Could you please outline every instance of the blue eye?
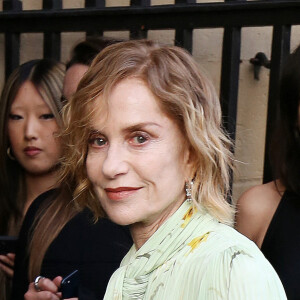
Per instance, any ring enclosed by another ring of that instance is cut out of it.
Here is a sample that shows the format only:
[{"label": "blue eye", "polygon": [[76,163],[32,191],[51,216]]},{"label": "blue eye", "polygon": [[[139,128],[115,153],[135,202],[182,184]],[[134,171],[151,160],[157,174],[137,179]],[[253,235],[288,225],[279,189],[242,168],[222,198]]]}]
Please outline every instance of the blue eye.
[{"label": "blue eye", "polygon": [[101,147],[105,145],[106,144],[106,140],[103,138],[95,138],[90,140],[90,144],[97,147]]},{"label": "blue eye", "polygon": [[140,144],[144,143],[144,141],[145,143],[147,139],[145,137],[141,136],[136,136],[138,137],[135,137],[136,142]]},{"label": "blue eye", "polygon": [[134,136],[132,139],[132,143],[137,144],[143,144],[147,142],[148,140],[148,138],[142,135],[136,135],[138,136]]},{"label": "blue eye", "polygon": [[102,138],[98,138],[95,140],[95,144],[99,145],[97,146],[102,146],[106,144],[106,141]]}]

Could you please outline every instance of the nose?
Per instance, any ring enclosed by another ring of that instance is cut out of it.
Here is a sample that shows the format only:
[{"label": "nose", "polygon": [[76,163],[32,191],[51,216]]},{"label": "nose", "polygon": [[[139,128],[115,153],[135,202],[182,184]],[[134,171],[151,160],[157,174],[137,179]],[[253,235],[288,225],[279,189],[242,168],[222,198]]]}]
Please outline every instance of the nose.
[{"label": "nose", "polygon": [[24,136],[26,140],[38,139],[38,128],[39,126],[38,121],[31,117],[29,117],[25,125]]},{"label": "nose", "polygon": [[127,174],[129,169],[129,166],[127,158],[128,157],[126,149],[121,145],[115,145],[110,145],[106,154],[106,156],[103,163],[102,168],[103,175],[107,178],[113,179],[121,175]]}]

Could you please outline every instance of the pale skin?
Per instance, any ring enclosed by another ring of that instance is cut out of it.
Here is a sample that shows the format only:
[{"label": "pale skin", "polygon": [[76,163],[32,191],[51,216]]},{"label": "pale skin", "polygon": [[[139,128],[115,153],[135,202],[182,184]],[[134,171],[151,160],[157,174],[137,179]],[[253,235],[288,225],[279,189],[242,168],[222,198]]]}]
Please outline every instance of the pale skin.
[{"label": "pale skin", "polygon": [[243,193],[237,203],[236,229],[243,234],[256,243],[259,248],[261,248],[265,235],[283,194],[285,190],[284,186],[278,181],[276,181],[276,186],[274,181],[266,184],[255,186]]},{"label": "pale skin", "polygon": [[[123,80],[114,87],[109,97],[106,111],[99,111],[92,122],[88,154],[86,164],[88,176],[93,185],[94,190],[100,200],[102,206],[108,215],[115,223],[123,225],[130,225],[131,232],[136,248],[139,249],[153,234],[179,207],[185,199],[184,184],[191,176],[190,154],[183,136],[176,123],[164,113],[150,90],[143,81],[135,78],[129,78]],[[100,95],[96,101],[103,101]]]},{"label": "pale skin", "polygon": [[[55,167],[61,154],[60,141],[54,136],[58,129],[58,125],[50,109],[31,82],[26,81],[21,86],[12,104],[10,114],[8,121],[8,134],[14,157],[24,169],[25,181],[27,192],[23,212],[24,217],[29,207],[35,198],[42,193],[56,186],[57,171]],[[9,253],[6,255],[0,255],[0,267],[9,277],[13,277],[13,270],[15,254]],[[11,230],[9,234],[16,235],[17,233]]]},{"label": "pale skin", "polygon": [[[42,291],[36,291],[34,287],[34,283],[30,283],[28,290],[24,297],[27,300],[54,300],[61,299],[61,293],[58,292],[62,278],[63,277],[57,276],[53,281],[47,278],[41,279],[39,282],[39,286]],[[74,94],[81,79],[87,70],[88,66],[81,64],[75,64],[69,68],[66,72],[64,80],[63,90],[63,94],[66,99],[70,97]],[[74,300],[79,298],[71,298]]]}]

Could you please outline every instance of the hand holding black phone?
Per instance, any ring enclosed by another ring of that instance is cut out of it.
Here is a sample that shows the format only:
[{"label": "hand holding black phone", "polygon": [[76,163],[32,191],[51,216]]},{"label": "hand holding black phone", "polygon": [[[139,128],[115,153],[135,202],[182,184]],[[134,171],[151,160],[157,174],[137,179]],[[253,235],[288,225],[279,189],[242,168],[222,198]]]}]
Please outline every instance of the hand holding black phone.
[{"label": "hand holding black phone", "polygon": [[66,299],[79,297],[78,296],[79,276],[79,272],[77,269],[62,279],[61,286],[62,299]]}]

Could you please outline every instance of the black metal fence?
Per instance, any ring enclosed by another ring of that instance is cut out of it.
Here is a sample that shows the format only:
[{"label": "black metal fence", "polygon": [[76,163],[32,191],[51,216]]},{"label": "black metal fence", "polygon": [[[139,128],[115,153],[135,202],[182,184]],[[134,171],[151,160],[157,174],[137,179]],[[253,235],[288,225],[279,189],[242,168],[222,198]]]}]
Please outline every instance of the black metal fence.
[{"label": "black metal fence", "polygon": [[246,27],[273,26],[273,32],[270,71],[266,143],[264,174],[264,181],[270,180],[271,176],[268,159],[268,144],[277,114],[277,87],[282,63],[290,51],[291,26],[300,24],[300,1],[269,0],[261,1],[232,0],[215,3],[196,3],[196,0],[175,0],[175,4],[167,5],[151,6],[151,0],[131,0],[129,7],[105,7],[105,0],[85,0],[85,8],[79,9],[62,9],[62,0],[43,0],[43,10],[22,11],[22,1],[16,0],[3,0],[3,10],[0,14],[0,33],[5,33],[5,77],[9,75],[13,69],[19,65],[20,57],[20,33],[44,33],[44,56],[60,60],[61,32],[85,32],[89,35],[101,34],[105,31],[130,31],[130,38],[146,38],[148,30],[175,29],[175,44],[183,47],[193,53],[193,30],[201,28],[224,28],[220,89],[220,94],[225,126],[234,140],[235,138],[239,80],[240,53],[241,49],[241,28]]}]

